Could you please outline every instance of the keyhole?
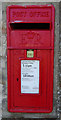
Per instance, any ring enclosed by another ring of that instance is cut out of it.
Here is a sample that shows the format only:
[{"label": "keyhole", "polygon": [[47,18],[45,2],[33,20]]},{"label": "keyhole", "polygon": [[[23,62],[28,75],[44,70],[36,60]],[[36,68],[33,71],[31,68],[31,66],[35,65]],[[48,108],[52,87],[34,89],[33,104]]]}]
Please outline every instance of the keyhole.
[{"label": "keyhole", "polygon": [[17,77],[17,82],[19,80]]}]

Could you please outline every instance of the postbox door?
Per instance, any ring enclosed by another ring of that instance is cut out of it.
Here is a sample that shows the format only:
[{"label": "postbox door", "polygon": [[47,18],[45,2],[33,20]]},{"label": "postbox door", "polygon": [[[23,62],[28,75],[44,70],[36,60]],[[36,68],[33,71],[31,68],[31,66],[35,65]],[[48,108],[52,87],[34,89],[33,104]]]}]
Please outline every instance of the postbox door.
[{"label": "postbox door", "polygon": [[[49,50],[39,50],[35,51],[37,52],[37,54],[36,58],[30,59],[30,60],[34,61],[33,60],[39,61],[39,93],[21,93],[21,60],[26,60],[28,61],[29,59],[25,58],[27,59],[24,59],[25,54],[25,50],[14,50],[12,51],[11,52],[11,60],[12,60],[11,64],[12,68],[11,73],[12,79],[11,77],[12,81],[11,86],[12,86],[11,93],[12,93],[11,97],[12,103],[13,108],[18,107],[21,112],[20,108],[23,109],[24,113],[30,106],[29,112],[30,111],[32,110],[32,112],[35,111],[34,109],[36,108],[36,112],[50,112],[52,109],[52,101],[53,91],[52,93],[53,89],[51,77],[52,75],[51,67],[53,66],[52,62],[52,58],[51,56],[52,52]],[[30,86],[31,88],[31,85]]]}]

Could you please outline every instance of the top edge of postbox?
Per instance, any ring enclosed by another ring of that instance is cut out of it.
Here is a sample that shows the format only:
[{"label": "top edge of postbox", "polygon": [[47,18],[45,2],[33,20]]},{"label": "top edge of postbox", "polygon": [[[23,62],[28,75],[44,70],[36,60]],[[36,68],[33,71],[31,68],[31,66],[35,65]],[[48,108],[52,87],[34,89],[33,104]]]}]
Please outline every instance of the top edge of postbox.
[{"label": "top edge of postbox", "polygon": [[36,8],[44,7],[42,8],[46,7],[50,8],[50,7],[55,9],[54,5],[50,4],[45,4],[47,5],[9,5],[8,4],[7,9],[10,9],[14,7],[17,8],[17,7],[20,8],[35,8],[38,7]]},{"label": "top edge of postbox", "polygon": [[37,23],[42,22],[51,22],[52,20],[52,15],[54,18],[54,9],[55,9],[53,5],[49,4],[45,5],[23,5],[25,6],[17,5],[11,5],[7,7],[7,14],[8,22],[16,23],[14,22],[17,21],[15,22],[19,21],[23,23],[24,21],[25,23],[30,22],[34,22],[32,23],[37,22]]}]

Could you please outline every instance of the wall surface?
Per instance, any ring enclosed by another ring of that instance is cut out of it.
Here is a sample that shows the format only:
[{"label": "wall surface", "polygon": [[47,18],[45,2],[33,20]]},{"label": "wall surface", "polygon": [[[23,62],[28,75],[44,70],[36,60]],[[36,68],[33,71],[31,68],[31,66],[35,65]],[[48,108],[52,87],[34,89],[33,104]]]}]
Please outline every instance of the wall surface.
[{"label": "wall surface", "polygon": [[60,101],[59,105],[60,107],[59,106],[60,117],[61,119],[61,3],[60,1],[59,8],[59,101]]},{"label": "wall surface", "polygon": [[[0,30],[0,39],[1,37],[0,42],[0,90],[2,86],[2,97],[0,95],[0,98],[2,98],[2,104],[1,103],[0,101],[0,106],[2,105],[2,107],[1,106],[0,111],[2,111],[2,118],[8,118],[8,119],[9,120],[9,118],[57,118],[58,117],[59,119],[59,111],[56,110],[60,108],[59,107],[57,103],[58,102],[57,98],[60,96],[58,96],[59,94],[57,96],[57,90],[59,93],[59,88],[60,86],[61,88],[61,82],[60,85],[59,87],[59,74],[60,72],[59,71],[58,62],[60,65],[61,63],[59,63],[59,55],[61,54],[59,50],[60,50],[61,50],[61,48],[59,49],[59,42],[61,46],[61,44],[59,40],[59,3],[55,2],[48,2],[50,3],[42,2],[31,2],[27,3],[29,2],[25,3],[27,2],[20,3],[22,2],[17,3],[19,2],[2,2],[4,3],[0,3],[0,8],[2,12],[0,15],[2,15],[2,19],[0,21],[2,22],[0,22],[2,26],[2,28],[1,27]],[[7,29],[6,22],[6,7],[9,5],[13,5],[11,4],[15,5],[13,4],[17,5],[15,4],[22,5],[40,5],[49,4],[53,4],[55,8],[55,34],[54,49],[54,84],[53,97],[54,95],[53,100],[53,109],[52,113],[47,114],[43,114],[37,113],[39,114],[33,113],[12,113],[8,112],[7,107],[7,34],[6,27]],[[1,29],[2,29],[2,36],[1,33]],[[60,39],[61,37],[61,32],[60,34]],[[60,59],[61,61],[61,57],[60,55]]]}]

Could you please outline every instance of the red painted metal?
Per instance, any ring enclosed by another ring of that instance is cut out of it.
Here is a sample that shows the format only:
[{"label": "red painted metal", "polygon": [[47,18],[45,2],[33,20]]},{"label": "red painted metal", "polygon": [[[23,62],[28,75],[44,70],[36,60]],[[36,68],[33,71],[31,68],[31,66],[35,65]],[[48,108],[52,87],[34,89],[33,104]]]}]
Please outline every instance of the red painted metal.
[{"label": "red painted metal", "polygon": [[[52,5],[36,5],[24,6],[12,5],[7,7],[7,69],[8,87],[8,111],[13,112],[20,112],[39,113],[48,113],[52,111],[53,109],[53,78],[54,60],[54,6]],[[39,60],[39,94],[31,94],[21,93],[21,60]],[[27,49],[33,49],[34,51],[34,57],[32,58],[27,58]],[[32,29],[28,29],[26,25],[27,25],[27,22],[29,26],[32,25],[31,23],[35,24]],[[37,27],[38,27],[36,23],[41,23],[40,28],[39,30]],[[24,28],[22,29],[21,25],[25,24],[25,30]],[[42,30],[41,26],[45,25],[47,24],[47,28],[46,25]],[[46,23],[49,23],[49,27],[48,24]],[[35,26],[36,24],[36,27]]]}]

